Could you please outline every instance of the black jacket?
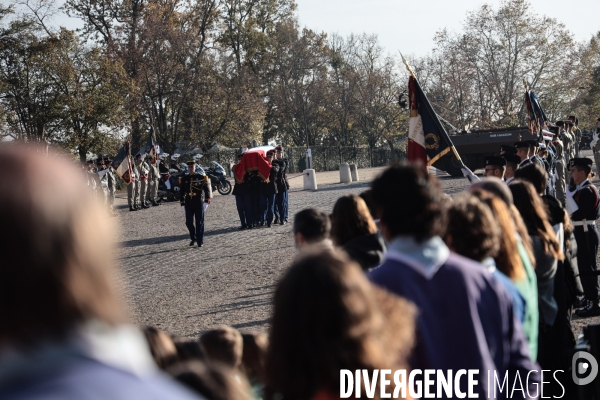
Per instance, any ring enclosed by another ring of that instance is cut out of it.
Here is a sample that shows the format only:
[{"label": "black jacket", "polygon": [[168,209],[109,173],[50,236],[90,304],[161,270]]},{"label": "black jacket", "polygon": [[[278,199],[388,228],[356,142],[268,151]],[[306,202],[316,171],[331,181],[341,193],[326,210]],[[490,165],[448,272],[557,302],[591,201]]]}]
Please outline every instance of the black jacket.
[{"label": "black jacket", "polygon": [[180,192],[180,203],[192,210],[201,208],[206,199],[210,198],[210,190],[207,176],[196,173],[192,175],[186,174],[182,177]]},{"label": "black jacket", "polygon": [[379,233],[375,233],[357,237],[347,242],[343,247],[347,254],[362,267],[363,271],[367,271],[382,264],[386,247],[382,237]]},{"label": "black jacket", "polygon": [[278,193],[278,187],[276,183],[277,176],[280,169],[279,165],[277,163],[273,163],[271,169],[269,176],[269,181],[262,181],[260,187],[260,193],[267,196],[271,196]]},{"label": "black jacket", "polygon": [[276,179],[277,189],[277,193],[285,192],[289,189],[289,185],[286,174],[289,164],[288,159],[277,159],[273,161],[273,165],[277,164],[279,169],[277,175]]}]

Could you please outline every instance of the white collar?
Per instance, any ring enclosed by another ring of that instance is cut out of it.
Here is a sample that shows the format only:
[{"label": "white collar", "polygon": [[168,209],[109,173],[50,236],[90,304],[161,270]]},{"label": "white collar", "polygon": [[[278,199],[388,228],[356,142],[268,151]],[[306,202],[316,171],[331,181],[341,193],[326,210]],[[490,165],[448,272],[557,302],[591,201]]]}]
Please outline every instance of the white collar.
[{"label": "white collar", "polygon": [[409,266],[426,278],[431,279],[439,269],[447,260],[450,254],[450,250],[439,236],[435,236],[420,243],[410,236],[400,236],[395,238],[389,243],[385,257],[386,260],[393,260],[401,262]]}]

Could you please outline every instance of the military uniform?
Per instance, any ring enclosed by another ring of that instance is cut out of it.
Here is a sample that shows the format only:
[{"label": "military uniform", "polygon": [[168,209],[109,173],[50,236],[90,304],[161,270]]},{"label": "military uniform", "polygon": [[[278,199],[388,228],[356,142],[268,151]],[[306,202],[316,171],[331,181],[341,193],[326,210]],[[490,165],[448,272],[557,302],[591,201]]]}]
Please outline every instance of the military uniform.
[{"label": "military uniform", "polygon": [[[279,158],[273,161],[280,167],[276,177],[277,190],[274,213],[275,217],[275,223],[279,223],[282,225],[288,222],[288,207],[289,209],[288,197],[289,185],[286,174],[289,167],[289,161],[284,158]],[[279,154],[282,152],[282,148],[278,145],[277,150]]]},{"label": "military uniform", "polygon": [[[280,166],[272,160],[271,168],[268,181],[262,181],[260,187],[261,205],[265,215],[263,217],[268,227],[271,227],[273,221],[275,204],[276,196],[278,192],[276,181]],[[267,155],[271,154],[271,158],[274,154],[269,152]]]},{"label": "military uniform", "polygon": [[565,203],[566,191],[566,181],[565,177],[566,175],[566,171],[564,159],[563,146],[562,142],[556,136],[553,142],[555,149],[555,168],[556,172],[555,189],[556,197],[563,204]]},{"label": "military uniform", "polygon": [[148,177],[150,170],[149,164],[143,160],[139,160],[135,167],[138,169],[139,174],[140,196],[140,203],[142,208],[148,208],[148,205],[146,203],[149,196],[147,195],[148,187]]},{"label": "military uniform", "polygon": [[158,189],[160,178],[161,177],[159,169],[156,163],[150,163],[149,166],[148,182],[149,184],[148,193],[148,197],[152,203],[153,206],[158,206],[159,204],[157,201]]},{"label": "military uniform", "polygon": [[193,174],[186,174],[181,178],[180,189],[180,204],[185,208],[186,223],[190,236],[190,246],[197,242],[199,248],[203,245],[204,227],[204,202],[210,202],[210,197],[209,182],[207,177],[194,172]]},{"label": "military uniform", "polygon": [[139,173],[137,169],[133,163],[131,165],[132,167],[131,182],[127,185],[128,203],[130,211],[135,211],[139,210],[138,202],[139,192]]},{"label": "military uniform", "polygon": [[[237,182],[236,178],[236,182],[233,188],[232,193],[235,197],[236,201],[236,207],[240,221],[241,225],[239,229],[247,229],[251,224],[249,215],[247,219],[246,202],[244,197],[247,191],[247,183],[243,181]],[[239,168],[240,164],[239,163],[233,167],[235,173],[236,168]],[[238,157],[238,162],[242,157],[241,153]]]},{"label": "military uniform", "polygon": [[[585,298],[588,301],[598,309],[598,305],[600,285],[598,281],[596,257],[600,240],[595,221],[600,217],[600,197],[597,188],[587,179],[578,186],[572,196],[577,206],[577,210],[571,213],[571,217],[574,227],[574,234],[577,244],[577,263],[578,265]],[[576,166],[580,160],[587,160],[591,165],[591,160],[578,158],[572,159]]]}]

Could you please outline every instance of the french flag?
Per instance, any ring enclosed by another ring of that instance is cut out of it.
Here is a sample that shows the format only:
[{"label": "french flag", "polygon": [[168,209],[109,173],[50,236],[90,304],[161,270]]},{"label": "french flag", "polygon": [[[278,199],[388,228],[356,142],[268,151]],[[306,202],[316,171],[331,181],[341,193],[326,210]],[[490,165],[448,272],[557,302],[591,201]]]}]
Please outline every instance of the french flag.
[{"label": "french flag", "polygon": [[425,136],[422,119],[419,113],[418,106],[416,86],[416,80],[412,75],[409,79],[409,89],[408,87],[410,110],[409,130],[408,141],[408,151],[407,158],[409,162],[419,162],[424,165],[428,165],[428,158],[425,145]]}]

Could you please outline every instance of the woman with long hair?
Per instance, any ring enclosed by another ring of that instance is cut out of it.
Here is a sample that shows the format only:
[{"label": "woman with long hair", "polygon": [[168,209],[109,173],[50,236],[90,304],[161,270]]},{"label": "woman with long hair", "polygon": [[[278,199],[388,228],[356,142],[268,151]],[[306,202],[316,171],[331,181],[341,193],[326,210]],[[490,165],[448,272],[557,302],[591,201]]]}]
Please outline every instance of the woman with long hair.
[{"label": "woman with long hair", "polygon": [[[514,214],[502,198],[489,191],[480,189],[472,189],[471,193],[483,201],[489,207],[500,230],[500,249],[494,258],[498,270],[510,278],[525,301],[524,312],[522,322],[523,330],[527,338],[530,355],[532,360],[537,359],[538,345],[539,321],[537,280],[532,262],[526,247],[521,239],[521,235],[525,235],[525,239],[530,242],[529,237],[520,216],[515,209]],[[509,196],[511,192],[506,188]],[[513,198],[509,197],[511,203]],[[515,232],[520,233],[515,236]]]},{"label": "woman with long hair", "polygon": [[554,280],[556,273],[558,261],[564,258],[559,240],[549,221],[547,208],[531,183],[515,179],[509,186],[513,196],[514,204],[521,216],[532,241],[536,265],[536,272],[538,283],[538,302],[541,321],[550,326],[554,324],[557,313],[557,305],[553,296],[554,288]]},{"label": "woman with long hair", "polygon": [[331,217],[332,228],[331,229],[331,237],[335,245],[342,248],[355,261],[366,271],[377,266],[382,262],[385,249],[385,245],[365,201],[361,197],[354,195],[348,195],[338,199],[333,209]]},{"label": "woman with long hair", "polygon": [[[278,284],[274,298],[274,307],[266,363],[266,375],[265,400],[277,399],[294,400],[339,399],[340,369],[357,370],[391,369],[406,368],[405,358],[411,348],[414,328],[414,308],[401,299],[394,297],[396,303],[392,306],[381,305],[379,298],[381,289],[375,289],[356,264],[340,253],[322,252],[306,255],[293,265]],[[367,395],[363,387],[360,395],[366,399]],[[375,392],[378,399],[379,388]]]}]

